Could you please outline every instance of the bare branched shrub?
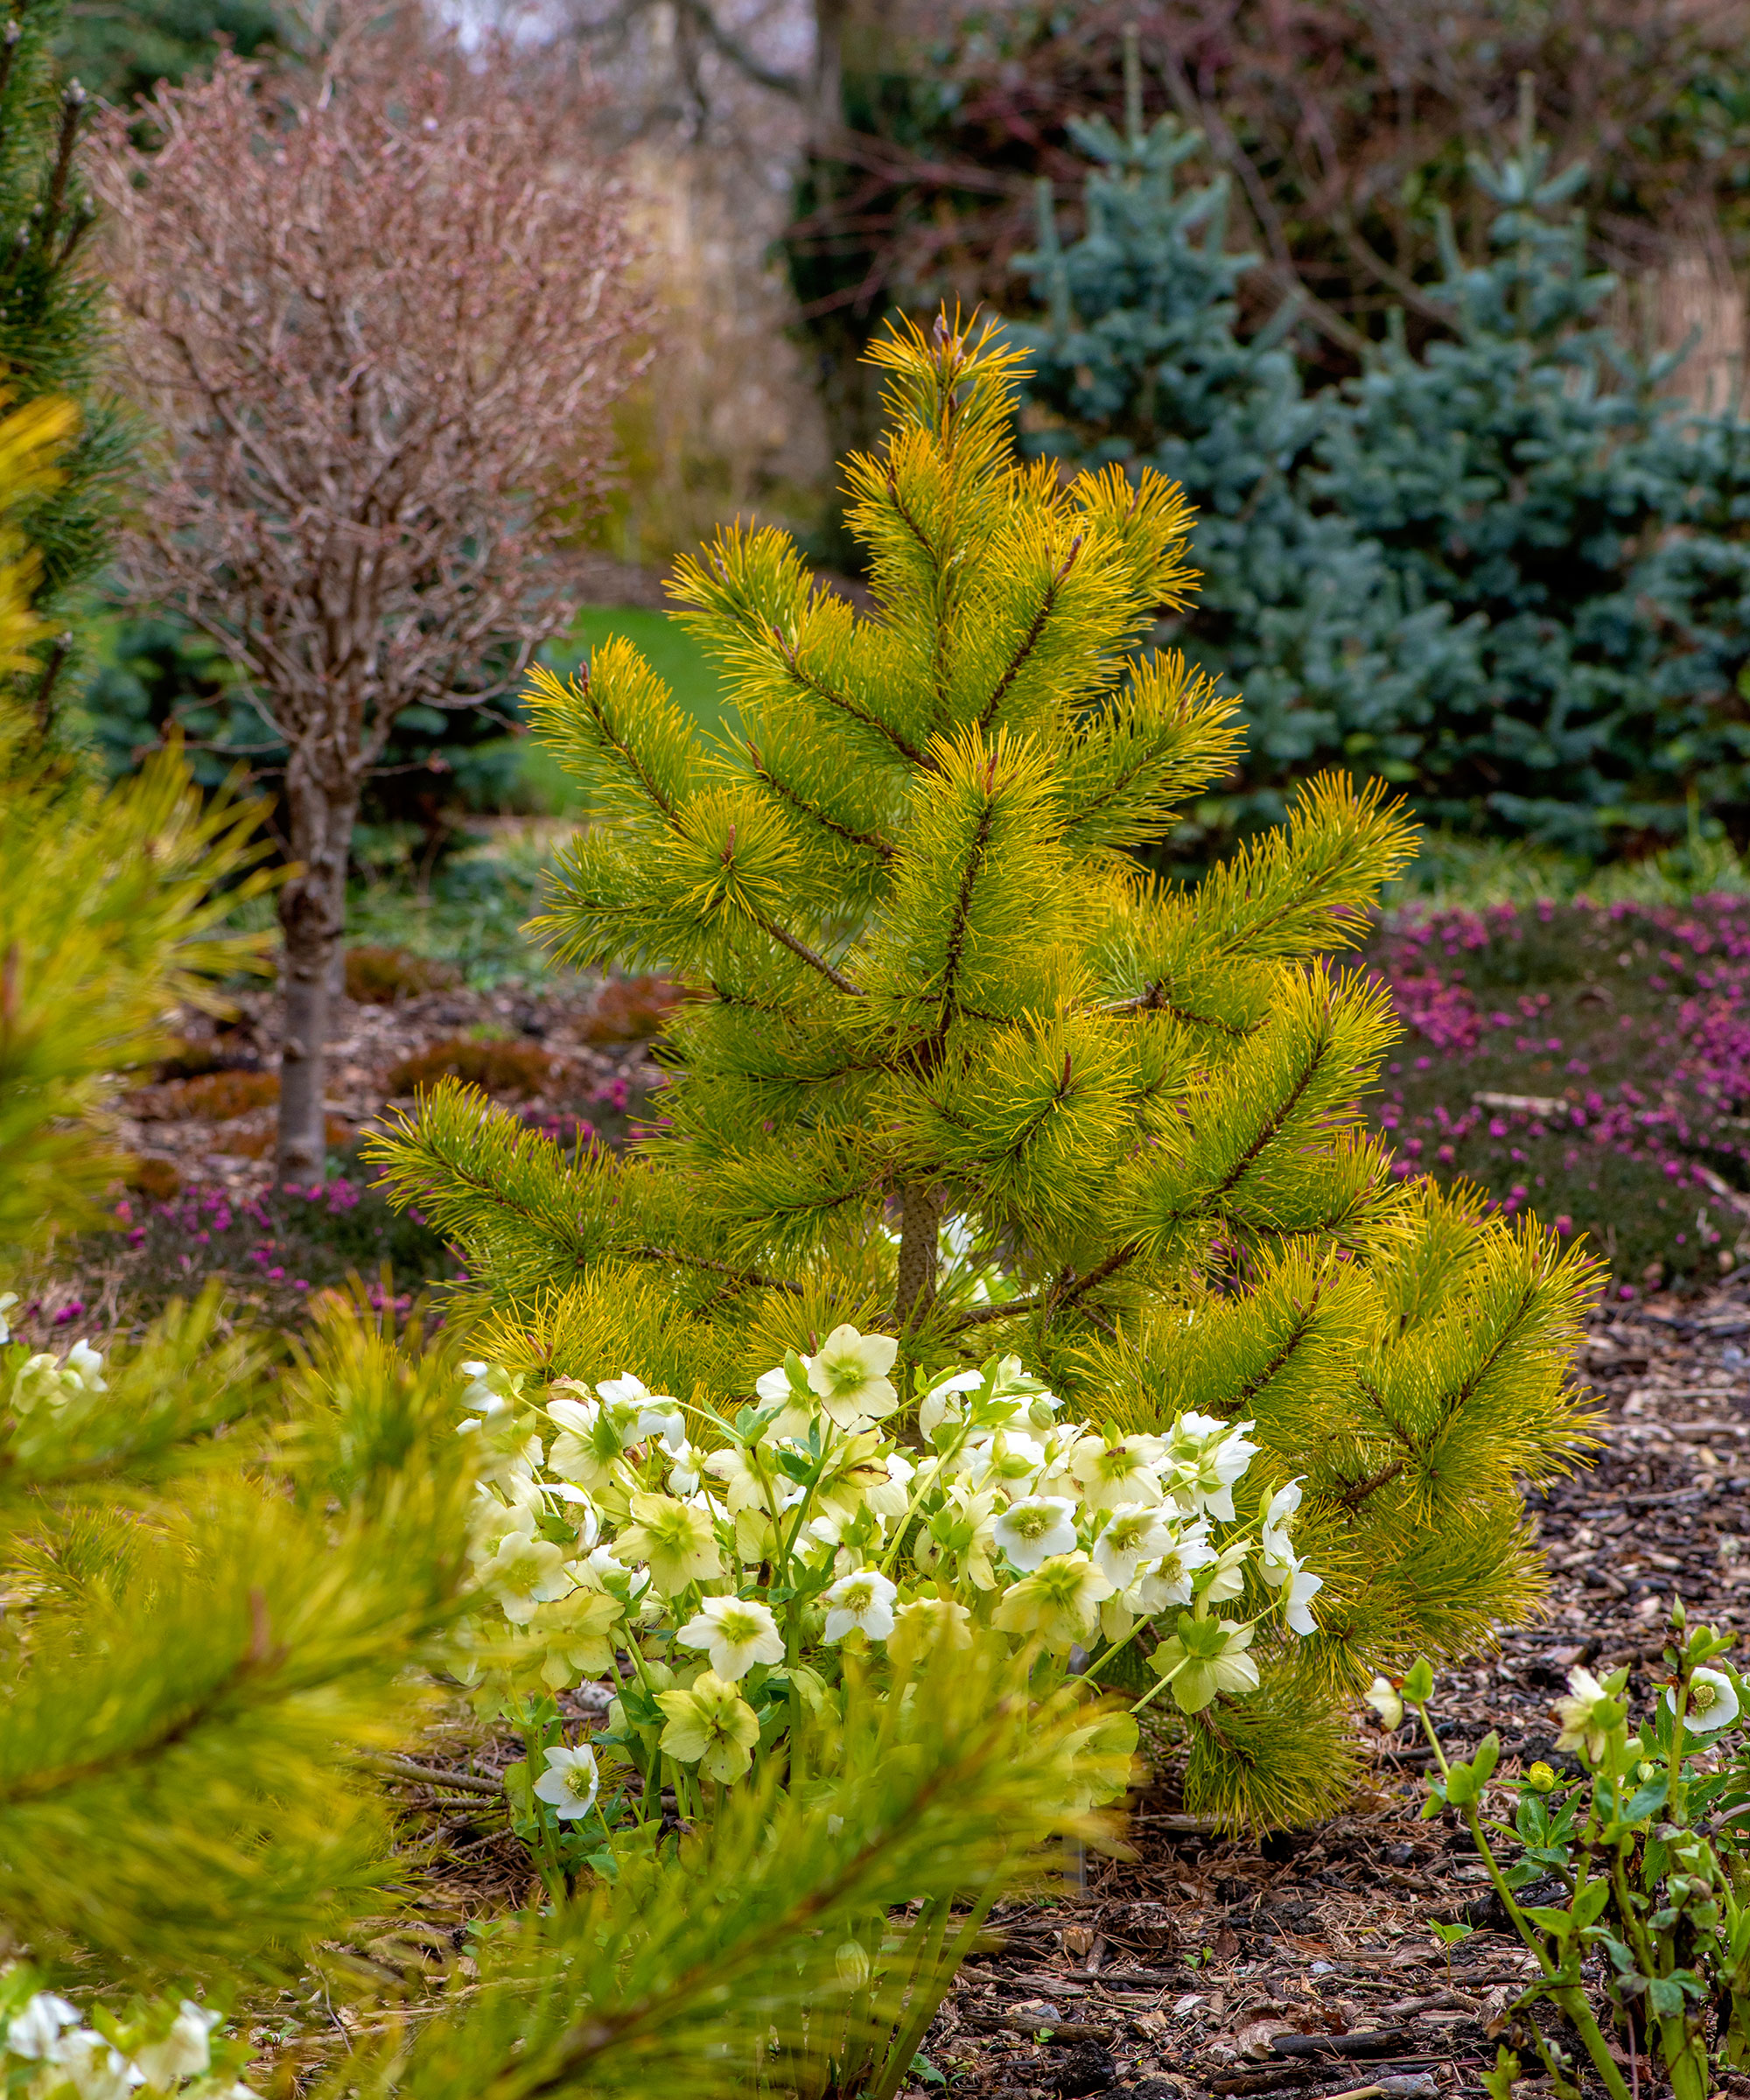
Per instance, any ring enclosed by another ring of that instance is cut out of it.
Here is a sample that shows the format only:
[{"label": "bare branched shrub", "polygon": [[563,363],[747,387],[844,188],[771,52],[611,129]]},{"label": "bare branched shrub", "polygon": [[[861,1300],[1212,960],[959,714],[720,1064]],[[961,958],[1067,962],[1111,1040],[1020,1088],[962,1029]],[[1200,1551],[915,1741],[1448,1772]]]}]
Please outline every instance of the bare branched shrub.
[{"label": "bare branched shrub", "polygon": [[131,381],[168,438],[166,475],[144,508],[128,551],[137,591],[179,607],[231,654],[285,752],[284,802],[294,876],[280,893],[286,995],[278,1168],[282,1180],[308,1179],[323,1159],[322,1067],[330,988],[343,922],[346,860],[361,787],[408,706],[475,706],[503,691],[572,610],[566,595],[579,526],[601,508],[609,476],[611,410],[638,369],[637,342],[649,316],[627,277],[635,253],[612,170],[591,152],[589,112],[573,87],[514,80],[507,66],[415,47],[397,35],[341,37],[323,67],[291,80],[225,57],[206,80],[161,90],[144,112],[156,135],[146,147],[120,112],[109,119],[92,173],[111,211],[114,282]]}]

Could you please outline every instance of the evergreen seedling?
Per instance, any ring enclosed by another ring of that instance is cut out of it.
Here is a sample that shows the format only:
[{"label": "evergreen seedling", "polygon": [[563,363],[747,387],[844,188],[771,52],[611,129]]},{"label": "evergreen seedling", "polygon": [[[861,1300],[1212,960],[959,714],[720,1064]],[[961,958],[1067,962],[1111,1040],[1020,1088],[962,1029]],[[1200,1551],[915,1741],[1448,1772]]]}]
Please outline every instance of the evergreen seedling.
[{"label": "evergreen seedling", "polygon": [[600,1380],[633,1373],[696,1409],[729,1414],[773,1362],[814,1351],[841,1325],[888,1329],[910,1390],[1011,1351],[1115,1439],[1194,1414],[1253,1423],[1263,1452],[1236,1491],[1248,1520],[1294,1478],[1306,1483],[1299,1545],[1326,1577],[1314,1634],[1250,1698],[1221,1688],[1189,1718],[1191,1798],[1231,1818],[1290,1819],[1330,1800],[1342,1766],[1340,1698],[1388,1656],[1460,1650],[1537,1593],[1515,1478],[1548,1479],[1584,1441],[1566,1368],[1589,1271],[1532,1222],[1509,1227],[1400,1172],[1358,1113],[1396,1025],[1379,989],[1326,960],[1358,936],[1376,888],[1410,858],[1403,816],[1339,779],[1306,787],[1285,825],[1190,889],[1140,872],[1130,850],[1162,838],[1178,805],[1231,765],[1234,706],[1178,655],[1139,654],[1158,608],[1187,598],[1188,507],[1159,475],[1104,470],[1070,481],[1012,456],[1015,354],[942,321],[879,344],[892,427],[879,451],[850,460],[851,521],[868,550],[878,612],[867,620],[814,582],[780,533],[735,529],[680,572],[681,618],[717,659],[741,710],[738,731],[707,746],[632,648],[610,642],[569,687],[540,676],[533,698],[550,740],[591,794],[594,821],[564,858],[544,930],[570,961],[670,970],[694,991],[668,1040],[663,1123],[633,1158],[566,1154],[451,1082],[380,1149],[395,1186],[466,1250],[480,1353],[514,1374]]}]

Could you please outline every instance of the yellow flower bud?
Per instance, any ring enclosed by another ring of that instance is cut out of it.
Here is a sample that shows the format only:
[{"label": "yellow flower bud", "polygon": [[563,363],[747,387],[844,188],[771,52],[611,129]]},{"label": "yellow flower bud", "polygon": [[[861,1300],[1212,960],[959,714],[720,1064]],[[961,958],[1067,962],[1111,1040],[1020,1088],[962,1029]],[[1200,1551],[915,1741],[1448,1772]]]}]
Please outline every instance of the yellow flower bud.
[{"label": "yellow flower bud", "polygon": [[1551,1791],[1558,1782],[1557,1774],[1547,1762],[1538,1760],[1531,1764],[1525,1774],[1526,1783],[1541,1795]]}]

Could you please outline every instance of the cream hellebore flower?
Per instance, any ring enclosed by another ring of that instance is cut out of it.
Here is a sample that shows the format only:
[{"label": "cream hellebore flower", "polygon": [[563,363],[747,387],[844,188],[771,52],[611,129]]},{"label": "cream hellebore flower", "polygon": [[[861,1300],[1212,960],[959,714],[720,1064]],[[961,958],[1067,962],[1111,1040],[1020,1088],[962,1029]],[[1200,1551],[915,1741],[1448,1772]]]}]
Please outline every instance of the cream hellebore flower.
[{"label": "cream hellebore flower", "polygon": [[74,1343],[63,1362],[61,1373],[63,1382],[73,1384],[74,1388],[96,1393],[108,1390],[102,1375],[103,1358],[86,1340],[80,1339]]},{"label": "cream hellebore flower", "polygon": [[1038,1570],[1048,1558],[1070,1553],[1075,1549],[1074,1503],[1067,1498],[1031,1495],[1013,1502],[995,1522],[994,1538],[1014,1566],[1024,1572]]},{"label": "cream hellebore flower", "polygon": [[1129,1590],[1144,1562],[1156,1559],[1172,1545],[1172,1535],[1158,1507],[1138,1503],[1121,1503],[1112,1509],[1110,1521],[1094,1543],[1092,1559],[1118,1591]]},{"label": "cream hellebore flower", "polygon": [[1589,1670],[1577,1665],[1568,1672],[1569,1695],[1555,1703],[1553,1712],[1562,1725],[1556,1746],[1558,1750],[1572,1750],[1583,1746],[1594,1763],[1604,1756],[1608,1732],[1627,1718],[1624,1710]]},{"label": "cream hellebore flower", "polygon": [[535,1781],[532,1790],[536,1797],[552,1806],[557,1817],[562,1821],[575,1820],[587,1814],[596,1802],[599,1786],[598,1768],[593,1751],[586,1746],[575,1748],[560,1746],[549,1748],[545,1753],[547,1769]]},{"label": "cream hellebore flower", "polygon": [[732,1445],[712,1452],[704,1460],[703,1473],[721,1483],[724,1503],[732,1516],[738,1516],[745,1508],[767,1508],[770,1489],[742,1447]]},{"label": "cream hellebore flower", "polygon": [[619,1534],[615,1547],[621,1556],[648,1564],[653,1586],[662,1595],[673,1596],[694,1582],[714,1579],[722,1573],[721,1556],[707,1515],[696,1508],[665,1495],[640,1492],[632,1495],[630,1506],[634,1522]]},{"label": "cream hellebore flower", "polygon": [[844,1323],[833,1330],[808,1363],[808,1387],[821,1398],[823,1410],[838,1428],[849,1432],[860,1430],[892,1411],[899,1403],[898,1391],[886,1374],[892,1369],[900,1348],[896,1339],[881,1335],[865,1335]]},{"label": "cream hellebore flower", "polygon": [[5,2048],[13,2054],[29,2060],[39,2060],[50,2054],[63,2028],[78,2024],[79,2011],[66,2000],[51,1992],[38,1992],[11,2018],[5,2029]]},{"label": "cream hellebore flower", "polygon": [[1405,1709],[1403,1698],[1396,1687],[1384,1676],[1376,1676],[1364,1695],[1366,1703],[1377,1713],[1385,1729],[1392,1732],[1400,1727],[1404,1720]]},{"label": "cream hellebore flower", "polygon": [[1232,1541],[1211,1559],[1212,1572],[1195,1586],[1205,1603],[1209,1605],[1234,1600],[1242,1593],[1244,1586],[1244,1563],[1251,1551],[1254,1542],[1250,1537],[1242,1536]]},{"label": "cream hellebore flower", "polygon": [[865,1499],[867,1506],[884,1520],[897,1521],[906,1516],[916,1469],[914,1462],[898,1451],[888,1453],[884,1461],[887,1476],[885,1481],[878,1480],[866,1490]]},{"label": "cream hellebore flower", "polygon": [[136,2048],[132,2057],[150,2088],[165,2090],[180,2079],[200,2076],[211,2066],[210,2033],[220,2021],[221,2014],[184,1998],[167,2034],[161,2040]]},{"label": "cream hellebore flower", "polygon": [[1278,1587],[1297,1572],[1299,1564],[1294,1553],[1291,1534],[1302,1499],[1300,1477],[1277,1491],[1265,1508],[1260,1535],[1260,1572],[1265,1583]]},{"label": "cream hellebore flower", "polygon": [[80,2027],[63,2036],[55,2045],[51,2056],[60,2074],[52,2081],[54,2089],[70,2082],[81,2100],[126,2100],[129,2094],[145,2082],[144,2074],[107,2040],[91,2029]]},{"label": "cream hellebore flower", "polygon": [[1046,1647],[1058,1654],[1091,1638],[1101,1603],[1113,1592],[1113,1586],[1085,1553],[1064,1552],[1045,1560],[1033,1572],[1010,1588],[996,1606],[991,1623],[1000,1631],[1037,1633]]},{"label": "cream hellebore flower", "polygon": [[1209,1542],[1208,1521],[1200,1518],[1186,1525],[1170,1527],[1167,1542],[1154,1564],[1145,1569],[1135,1586],[1143,1608],[1152,1614],[1173,1606],[1187,1606],[1192,1600],[1195,1572],[1214,1564],[1219,1556]]},{"label": "cream hellebore flower", "polygon": [[939,1647],[950,1651],[966,1650],[971,1647],[970,1613],[965,1605],[950,1599],[924,1595],[898,1606],[894,1615],[894,1628],[888,1639],[888,1655],[895,1669],[906,1670],[919,1655]]},{"label": "cream hellebore flower", "polygon": [[594,1586],[580,1586],[557,1600],[542,1604],[529,1620],[531,1633],[544,1642],[545,1655],[541,1671],[542,1679],[554,1690],[564,1689],[585,1676],[598,1676],[613,1669],[614,1644],[607,1636],[620,1617],[622,1607],[618,1599]]},{"label": "cream hellebore flower", "polygon": [[533,1619],[538,1604],[555,1601],[566,1595],[572,1586],[559,1546],[515,1528],[507,1532],[483,1571],[484,1579],[499,1600],[505,1617],[514,1624],[525,1624]]},{"label": "cream hellebore flower", "polygon": [[668,1718],[659,1747],[682,1762],[698,1762],[703,1775],[728,1783],[739,1777],[750,1767],[752,1749],[760,1736],[757,1717],[734,1688],[707,1669],[690,1688],[657,1692],[657,1703]]},{"label": "cream hellebore flower", "polygon": [[995,1490],[973,1491],[964,1483],[957,1482],[949,1489],[942,1508],[931,1517],[928,1527],[931,1564],[945,1554],[955,1561],[956,1578],[967,1580],[982,1592],[995,1589],[998,1580],[992,1558],[998,1496]]},{"label": "cream hellebore flower", "polygon": [[920,1432],[926,1442],[934,1442],[936,1432],[945,1419],[958,1422],[964,1413],[964,1405],[959,1396],[977,1390],[984,1382],[982,1371],[966,1371],[954,1376],[931,1388],[920,1405],[918,1419]]},{"label": "cream hellebore flower", "polygon": [[64,1360],[49,1352],[38,1352],[27,1358],[15,1376],[10,1404],[19,1415],[29,1413],[43,1398],[57,1408],[74,1394],[108,1390],[101,1374],[103,1358],[83,1340],[76,1340]]},{"label": "cream hellebore flower", "polygon": [[[1692,1674],[1684,1715],[1684,1726],[1696,1734],[1712,1733],[1732,1724],[1740,1715],[1740,1700],[1731,1680],[1719,1671],[1703,1667],[1696,1669]],[[1666,1700],[1675,1712],[1675,1691],[1667,1690]]]},{"label": "cream hellebore flower", "polygon": [[1242,1477],[1259,1446],[1249,1440],[1245,1433],[1256,1425],[1251,1419],[1232,1425],[1218,1418],[1190,1411],[1177,1420],[1169,1442],[1176,1464],[1172,1489],[1182,1505],[1194,1514],[1206,1512],[1222,1522],[1235,1521],[1231,1487]]},{"label": "cream hellebore flower", "polygon": [[10,1330],[5,1316],[19,1301],[18,1292],[0,1292],[0,1346],[5,1346],[11,1339]]},{"label": "cream hellebore flower", "polygon": [[562,1432],[555,1438],[547,1463],[553,1472],[597,1494],[612,1484],[627,1442],[606,1410],[593,1399],[556,1396],[558,1381],[547,1397],[546,1412]]},{"label": "cream hellebore flower", "polygon": [[865,1568],[842,1578],[825,1592],[822,1600],[828,1606],[823,1638],[830,1644],[840,1642],[854,1630],[862,1631],[871,1642],[883,1641],[892,1633],[896,1622],[892,1606],[897,1595],[896,1585],[873,1568]]},{"label": "cream hellebore flower", "polygon": [[1181,1612],[1175,1634],[1158,1647],[1150,1659],[1152,1669],[1169,1681],[1176,1704],[1186,1713],[1200,1712],[1220,1693],[1244,1695],[1259,1688],[1258,1668],[1247,1653],[1255,1634],[1252,1625],[1210,1618],[1199,1619]]},{"label": "cream hellebore flower", "polygon": [[1129,1437],[1110,1445],[1102,1436],[1088,1436],[1078,1442],[1070,1458],[1069,1472],[1083,1488],[1085,1502],[1090,1510],[1116,1508],[1119,1503],[1159,1503],[1162,1486],[1145,1448],[1156,1440]]},{"label": "cream hellebore flower", "polygon": [[686,1646],[708,1652],[711,1670],[725,1683],[737,1683],[756,1662],[774,1665],[784,1660],[784,1643],[770,1609],[761,1601],[715,1595],[704,1600],[697,1614],[677,1633],[676,1639]]}]

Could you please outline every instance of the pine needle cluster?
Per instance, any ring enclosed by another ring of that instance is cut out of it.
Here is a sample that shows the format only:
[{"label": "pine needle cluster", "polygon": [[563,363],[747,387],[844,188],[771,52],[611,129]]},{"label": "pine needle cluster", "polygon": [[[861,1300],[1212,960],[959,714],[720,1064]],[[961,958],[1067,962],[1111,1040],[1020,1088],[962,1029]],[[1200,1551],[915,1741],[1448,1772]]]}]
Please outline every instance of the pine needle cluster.
[{"label": "pine needle cluster", "polygon": [[678,571],[679,618],[713,656],[739,708],[736,731],[706,743],[632,648],[612,642],[569,685],[539,674],[529,696],[544,734],[591,798],[592,822],[565,855],[542,930],[570,962],[676,973],[694,995],[668,1034],[662,1125],[631,1158],[569,1155],[450,1082],[379,1150],[392,1185],[466,1248],[481,1352],[513,1371],[591,1381],[627,1373],[719,1410],[769,1365],[847,1321],[900,1337],[900,1371],[935,1378],[1008,1350],[1112,1433],[1166,1429],[1182,1409],[1256,1423],[1251,1503],[1303,1480],[1302,1550],[1326,1577],[1318,1621],[1280,1695],[1301,1717],[1292,1730],[1220,1700],[1193,1723],[1192,1794],[1229,1819],[1292,1819],[1327,1801],[1344,1753],[1343,1704],[1376,1668],[1469,1648],[1540,1590],[1516,1482],[1548,1480],[1585,1446],[1568,1362],[1592,1272],[1531,1220],[1508,1225],[1415,1178],[1362,1128],[1359,1106],[1396,1032],[1384,991],[1337,960],[1414,845],[1403,812],[1337,776],[1306,784],[1286,821],[1193,887],[1163,883],[1134,858],[1234,762],[1236,702],[1177,654],[1144,652],[1159,611],[1187,601],[1190,513],[1176,487],[1147,470],[1059,474],[1012,452],[1017,357],[990,332],[975,340],[942,318],[930,335],[902,326],[878,345],[891,430],[846,472],[878,609],[868,620],[815,581],[780,533],[734,528]]}]

